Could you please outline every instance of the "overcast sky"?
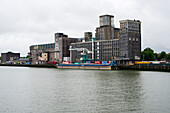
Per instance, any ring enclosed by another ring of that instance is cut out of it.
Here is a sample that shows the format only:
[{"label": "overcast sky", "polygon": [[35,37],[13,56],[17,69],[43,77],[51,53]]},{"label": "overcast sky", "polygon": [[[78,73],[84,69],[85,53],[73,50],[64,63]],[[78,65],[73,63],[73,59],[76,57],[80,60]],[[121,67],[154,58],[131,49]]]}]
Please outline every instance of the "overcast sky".
[{"label": "overcast sky", "polygon": [[29,51],[29,45],[48,43],[54,43],[54,33],[58,32],[62,32],[66,34],[70,37],[83,37],[85,31],[90,31],[95,33],[95,28],[99,26],[99,16],[106,14],[115,15],[115,26],[119,28],[119,20],[130,19],[139,19],[142,23],[142,49],[150,47],[156,51],[154,52],[160,52],[163,50],[170,53],[170,21],[169,23],[170,15],[170,0],[0,0],[0,53],[10,51],[16,52],[20,52],[21,56],[25,56]]}]

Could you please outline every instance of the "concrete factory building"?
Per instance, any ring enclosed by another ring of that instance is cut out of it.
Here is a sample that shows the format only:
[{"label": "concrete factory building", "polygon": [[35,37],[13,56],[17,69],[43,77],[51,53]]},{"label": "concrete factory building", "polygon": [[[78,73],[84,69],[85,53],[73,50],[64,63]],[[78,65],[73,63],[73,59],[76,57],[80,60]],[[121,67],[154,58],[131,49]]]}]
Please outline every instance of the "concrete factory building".
[{"label": "concrete factory building", "polygon": [[48,64],[46,63],[55,61],[60,62],[64,61],[66,58],[66,60],[70,60],[70,54],[69,47],[71,44],[72,43],[78,42],[78,39],[76,38],[68,38],[68,36],[62,33],[55,33],[55,43],[44,44],[34,45],[30,46],[30,60],[31,64]]},{"label": "concrete factory building", "polygon": [[124,20],[120,21],[120,56],[127,58],[129,58],[131,60],[139,60],[141,56],[141,22],[138,20]]},{"label": "concrete factory building", "polygon": [[[103,15],[99,17],[100,22],[99,23],[100,27],[96,28],[96,37],[94,41],[87,41],[86,39],[86,42],[72,43],[71,46],[71,51],[72,49],[71,56],[71,61],[74,62],[79,62],[81,57],[81,53],[83,48],[85,48],[89,51],[91,51],[90,53],[86,52],[87,54],[87,58],[90,59],[97,61],[109,61],[114,60],[119,57],[119,60],[121,57],[123,61],[125,59],[130,61],[136,60],[140,60],[141,50],[141,22],[138,20],[124,20],[120,21],[120,28],[115,28],[114,25],[114,16],[110,15]],[[78,48],[82,48],[82,49],[78,49]]]},{"label": "concrete factory building", "polygon": [[55,55],[55,59],[59,62],[63,62],[61,61],[68,60],[69,59],[70,61],[70,53],[69,48],[72,42],[73,43],[78,42],[78,39],[76,38],[68,38],[68,36],[62,33],[55,33],[55,52],[56,50]]},{"label": "concrete factory building", "polygon": [[82,55],[83,53],[85,59],[93,61],[112,61],[116,59],[122,60],[124,62],[125,59],[131,61],[140,60],[141,52],[141,22],[138,20],[121,20],[120,23],[120,28],[116,28],[114,25],[114,16],[110,15],[103,15],[99,17],[99,27],[96,28],[95,38],[92,37],[92,32],[85,32],[84,34],[84,38],[70,38],[66,35],[62,33],[55,33],[55,42],[50,44],[46,44],[36,45],[30,46],[30,60],[32,64],[39,63],[45,63],[49,62],[56,61],[60,63],[64,61],[79,62],[81,61]]},{"label": "concrete factory building", "polygon": [[[100,40],[84,42],[74,43],[71,44],[71,48],[74,49],[69,53],[71,53],[70,58],[71,56],[71,62],[80,62],[81,54],[83,51],[83,47],[84,48],[88,49],[86,50],[86,54],[89,60],[90,59],[91,59],[95,61],[110,61],[114,60],[114,58],[119,56],[119,39],[115,39],[113,40]],[[81,48],[82,48],[82,49],[78,49]],[[87,52],[90,51],[92,52]]]}]

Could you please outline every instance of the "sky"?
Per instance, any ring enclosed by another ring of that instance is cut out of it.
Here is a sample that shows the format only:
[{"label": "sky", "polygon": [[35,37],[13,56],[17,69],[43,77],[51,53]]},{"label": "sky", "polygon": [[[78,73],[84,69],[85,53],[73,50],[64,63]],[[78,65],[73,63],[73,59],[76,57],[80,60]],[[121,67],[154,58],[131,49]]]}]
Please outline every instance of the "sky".
[{"label": "sky", "polygon": [[107,14],[114,15],[114,22],[116,27],[120,27],[119,21],[127,19],[135,19],[141,21],[142,31],[142,50],[147,47],[152,48],[155,52],[159,53],[162,51],[170,52],[170,24],[169,20],[170,16],[170,0],[0,0],[0,53],[11,51],[14,52],[20,52],[22,56],[26,56],[29,51],[29,46],[37,44],[54,43],[54,33],[62,32],[70,37],[77,38],[83,37],[85,32],[89,31],[95,34],[96,27],[99,27],[99,16]]}]

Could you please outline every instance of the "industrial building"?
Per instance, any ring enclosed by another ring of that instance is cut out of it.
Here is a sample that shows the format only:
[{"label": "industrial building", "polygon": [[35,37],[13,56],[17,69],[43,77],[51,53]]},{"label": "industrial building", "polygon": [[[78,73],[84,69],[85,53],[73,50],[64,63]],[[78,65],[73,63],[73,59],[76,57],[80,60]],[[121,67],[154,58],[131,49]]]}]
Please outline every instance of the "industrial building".
[{"label": "industrial building", "polygon": [[62,62],[62,61],[70,59],[70,53],[69,48],[72,42],[73,43],[78,42],[78,39],[76,38],[68,38],[68,36],[62,33],[55,33],[55,52],[56,50],[55,54],[55,58],[58,62]]},{"label": "industrial building", "polygon": [[55,53],[55,43],[48,43],[50,44],[46,44],[34,45],[30,46],[30,54],[29,52],[30,56],[30,59],[29,59],[32,65],[33,64],[45,64],[49,61],[54,61],[55,59],[54,55]]},{"label": "industrial building", "polygon": [[99,25],[101,26],[96,28],[96,32],[95,35],[97,40],[106,40],[119,39],[119,28],[115,28],[114,25],[114,16],[110,15],[103,15],[99,17]]},{"label": "industrial building", "polygon": [[1,53],[1,63],[9,63],[10,61],[17,60],[20,58],[20,53],[6,52],[8,53]]},{"label": "industrial building", "polygon": [[[91,41],[83,42],[73,43],[72,42],[71,47],[73,50],[71,52],[71,61],[74,62],[80,62],[81,54],[83,50],[83,47],[84,48],[88,49],[87,50],[87,53],[87,55],[86,53],[88,59],[91,59],[95,61],[110,61],[114,60],[114,58],[119,56],[119,39],[115,39],[113,40],[101,40]],[[88,52],[88,51],[92,51],[90,52]],[[82,48],[82,49],[78,49],[81,48]]]},{"label": "industrial building", "polygon": [[120,56],[127,58],[129,58],[129,60],[140,60],[141,52],[141,22],[138,20],[124,20],[120,21]]},{"label": "industrial building", "polygon": [[[71,47],[76,49],[77,48],[85,48],[92,52],[87,54],[87,58],[92,59],[96,61],[110,61],[115,59],[115,57],[119,57],[119,40],[120,34],[119,28],[115,28],[114,25],[114,16],[110,15],[103,15],[99,17],[99,23],[100,27],[96,28],[95,38],[94,42],[89,40],[85,40],[86,42],[73,43],[72,42]],[[72,51],[71,57],[71,61],[75,62],[80,61],[81,56],[81,52],[80,50],[78,51],[74,50],[76,51]]]},{"label": "industrial building", "polygon": [[30,46],[30,62],[33,64],[47,64],[49,62],[58,61],[56,62],[61,62],[65,60],[70,60],[70,55],[69,46],[70,46],[72,42],[73,43],[80,41],[76,38],[68,38],[68,36],[62,33],[55,33],[55,43],[44,44],[34,45]]},{"label": "industrial building", "polygon": [[79,48],[85,48],[92,52],[91,53],[87,53],[87,57],[88,59],[92,59],[96,61],[102,61],[121,60],[125,60],[125,59],[129,61],[140,60],[141,52],[141,22],[138,20],[124,20],[120,21],[120,28],[115,28],[114,23],[114,16],[110,15],[103,15],[99,17],[99,23],[100,27],[96,28],[96,40],[93,42],[88,40],[88,42],[86,39],[86,42],[72,43],[71,46],[72,50],[71,57],[71,61],[75,62],[80,61],[81,56],[81,52]]},{"label": "industrial building", "polygon": [[64,61],[78,62],[81,61],[81,53],[85,54],[86,51],[87,59],[87,60],[104,61],[110,61],[118,59],[121,60],[128,59],[129,61],[140,60],[141,52],[141,22],[138,20],[121,20],[120,23],[120,28],[116,28],[114,25],[114,16],[110,15],[103,15],[99,17],[99,27],[96,28],[95,38],[92,37],[92,32],[85,32],[84,34],[84,38],[71,38],[66,35],[62,33],[55,33],[54,38],[55,38],[55,42],[50,44],[46,44],[36,45],[30,46],[30,59],[31,63],[35,64],[38,63],[46,63],[49,61],[56,61],[60,63]]},{"label": "industrial building", "polygon": [[89,41],[92,37],[92,32],[86,32],[85,31],[84,36],[85,41]]}]

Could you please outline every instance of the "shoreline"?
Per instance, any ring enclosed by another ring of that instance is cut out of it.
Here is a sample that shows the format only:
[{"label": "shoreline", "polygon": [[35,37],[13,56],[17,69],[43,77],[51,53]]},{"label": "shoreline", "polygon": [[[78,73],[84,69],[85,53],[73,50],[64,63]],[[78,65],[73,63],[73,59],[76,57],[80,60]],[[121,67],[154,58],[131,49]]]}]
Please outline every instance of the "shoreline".
[{"label": "shoreline", "polygon": [[[139,71],[150,71],[165,72],[170,72],[170,66],[146,66],[148,65],[143,66],[139,65],[134,65],[136,66],[116,66],[119,67],[115,70],[132,70],[136,71],[134,70]],[[56,67],[56,65],[40,64],[0,64],[0,66],[9,66],[24,67],[30,67],[45,68],[53,68],[60,69]],[[77,68],[73,67],[75,68],[59,68],[62,69],[78,69],[89,70],[93,70],[93,69],[97,70],[101,70],[103,69],[91,68],[86,68],[88,69],[84,68]],[[110,70],[114,70],[116,69],[112,69]],[[105,70],[107,70],[106,68]]]},{"label": "shoreline", "polygon": [[41,64],[0,64],[0,66],[10,66],[23,67],[33,67],[46,68],[56,68],[56,66],[55,65],[51,65]]}]

